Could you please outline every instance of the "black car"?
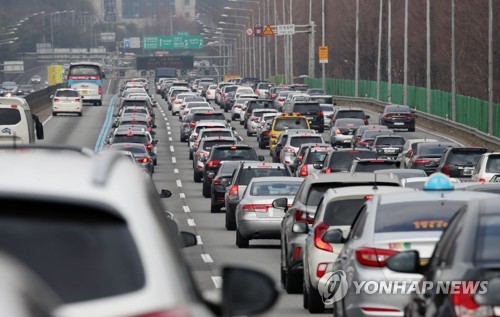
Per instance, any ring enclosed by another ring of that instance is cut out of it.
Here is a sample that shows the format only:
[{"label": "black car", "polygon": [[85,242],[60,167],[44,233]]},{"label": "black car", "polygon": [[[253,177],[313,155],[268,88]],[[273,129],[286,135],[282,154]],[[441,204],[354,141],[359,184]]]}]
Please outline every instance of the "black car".
[{"label": "black car", "polygon": [[189,138],[198,121],[205,120],[212,120],[227,121],[223,113],[213,112],[199,112],[195,113],[191,113],[185,116],[181,123],[180,130],[180,142],[187,142]]},{"label": "black car", "polygon": [[131,143],[136,143],[143,144],[146,148],[155,166],[157,163],[157,158],[155,146],[158,144],[159,140],[151,140],[147,133],[148,132],[132,131],[126,132],[118,132],[114,134],[108,144]]},{"label": "black car", "polygon": [[210,190],[211,204],[211,213],[215,213],[220,212],[221,207],[224,207],[225,201],[225,194],[227,187],[228,183],[231,179],[232,175],[234,171],[239,165],[241,161],[223,161],[220,166],[219,170],[213,177]]},{"label": "black car", "polygon": [[[387,260],[388,269],[398,272],[410,274],[423,274],[422,281],[433,288],[422,292],[411,292],[409,299],[404,309],[404,315],[411,317],[437,316],[444,317],[467,316],[493,316],[498,315],[494,312],[500,304],[498,294],[500,287],[500,249],[497,244],[500,239],[500,213],[498,208],[499,198],[488,198],[469,202],[466,206],[460,209],[448,223],[446,228],[435,248],[430,260],[420,258],[419,252],[414,250],[398,252]],[[437,291],[437,286],[445,281],[460,281],[456,288],[452,287],[453,293],[446,291]]]},{"label": "black car", "polygon": [[438,166],[437,170],[451,177],[458,178],[471,178],[474,168],[479,160],[482,154],[488,152],[488,149],[481,147],[463,147],[459,148],[450,148],[443,154]]},{"label": "black car", "polygon": [[444,152],[449,148],[458,147],[457,144],[449,142],[426,142],[424,143],[418,143],[414,151],[408,154],[410,159],[408,163],[408,168],[418,169],[422,169],[429,175],[436,171],[440,160]]},{"label": "black car", "polygon": [[328,174],[338,172],[346,172],[350,170],[353,160],[358,159],[377,159],[376,153],[370,150],[364,149],[357,149],[353,150],[349,149],[338,149],[329,153],[325,158],[322,164],[318,163],[314,164],[314,168],[321,170],[320,173]]},{"label": "black car", "polygon": [[384,157],[395,158],[402,152],[405,141],[404,137],[396,135],[378,135],[373,142],[372,150],[376,152],[378,157]]},{"label": "black car", "polygon": [[212,179],[214,175],[210,174],[204,174],[204,169],[209,162],[213,166],[215,162],[210,162],[207,159],[210,155],[212,149],[219,145],[224,145],[229,146],[236,145],[237,143],[236,139],[232,137],[211,137],[207,138],[203,138],[200,143],[198,147],[196,152],[193,157],[193,178],[194,182],[199,183],[203,180],[203,196],[208,197],[208,192]]},{"label": "black car", "polygon": [[204,197],[209,198],[210,196],[210,189],[213,178],[218,171],[222,161],[240,161],[244,160],[249,161],[264,161],[264,156],[258,156],[255,150],[252,146],[244,145],[234,145],[217,145],[212,148],[207,158],[202,171],[203,183],[203,193]]},{"label": "black car", "polygon": [[260,99],[256,99],[254,100],[249,100],[246,105],[247,106],[244,113],[244,119],[243,124],[245,129],[247,129],[247,121],[251,115],[254,109],[274,109],[274,104],[273,100]]},{"label": "black car", "polygon": [[220,106],[223,108],[224,112],[227,112],[232,109],[236,99],[235,96],[235,91],[232,91],[225,94],[225,97],[221,98],[221,104],[222,102],[223,106]]},{"label": "black car", "polygon": [[282,109],[282,112],[291,115],[298,114],[307,118],[311,129],[314,129],[320,133],[323,133],[325,128],[324,123],[323,110],[318,102],[310,101],[293,101],[285,104]]},{"label": "black car", "polygon": [[395,129],[406,129],[410,132],[415,132],[415,117],[414,112],[409,106],[397,105],[388,105],[380,115],[379,122],[380,125],[384,125],[390,128]]},{"label": "black car", "polygon": [[366,172],[370,173],[378,170],[391,169],[395,169],[400,167],[400,162],[392,159],[357,159],[353,161],[351,168],[351,172],[354,173]]}]

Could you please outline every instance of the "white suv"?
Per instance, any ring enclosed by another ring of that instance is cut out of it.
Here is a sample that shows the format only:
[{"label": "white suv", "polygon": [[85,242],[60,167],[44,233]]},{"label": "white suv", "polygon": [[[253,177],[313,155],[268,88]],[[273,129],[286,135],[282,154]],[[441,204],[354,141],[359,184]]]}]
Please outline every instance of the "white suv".
[{"label": "white suv", "polygon": [[486,153],[481,156],[474,169],[471,179],[471,181],[478,182],[489,182],[494,175],[500,174],[500,152],[494,152],[492,153]]}]

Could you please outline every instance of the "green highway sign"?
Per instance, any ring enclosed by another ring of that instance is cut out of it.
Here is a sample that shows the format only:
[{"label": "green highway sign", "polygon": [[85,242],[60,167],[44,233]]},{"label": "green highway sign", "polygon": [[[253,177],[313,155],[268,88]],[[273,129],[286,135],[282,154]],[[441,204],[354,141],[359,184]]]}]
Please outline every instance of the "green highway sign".
[{"label": "green highway sign", "polygon": [[190,33],[186,31],[182,31],[184,32],[176,32],[176,36],[190,36]]},{"label": "green highway sign", "polygon": [[203,36],[178,35],[174,36],[143,36],[143,48],[146,50],[159,50],[182,49],[199,49],[204,47],[203,42]]}]

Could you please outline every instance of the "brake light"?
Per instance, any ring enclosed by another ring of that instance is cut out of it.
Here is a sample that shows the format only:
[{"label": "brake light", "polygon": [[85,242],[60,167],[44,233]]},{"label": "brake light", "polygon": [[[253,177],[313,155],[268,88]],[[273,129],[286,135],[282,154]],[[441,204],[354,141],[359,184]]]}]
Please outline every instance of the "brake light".
[{"label": "brake light", "polygon": [[265,204],[247,204],[242,206],[242,211],[247,212],[268,212],[268,208],[272,206],[271,205]]},{"label": "brake light", "polygon": [[420,159],[418,159],[414,161],[413,164],[416,165],[422,165],[429,164],[430,162],[430,160]]},{"label": "brake light", "polygon": [[198,141],[197,142],[196,141],[194,145],[196,148],[199,147],[200,142]]},{"label": "brake light", "polygon": [[254,92],[257,94],[261,93],[260,92],[258,89]]},{"label": "brake light", "polygon": [[414,157],[413,156],[413,150],[409,149],[411,150],[407,150],[409,151],[407,152],[410,158]]},{"label": "brake light", "polygon": [[187,317],[190,315],[184,309],[178,308],[177,309],[173,309],[169,311],[151,313],[138,315],[134,316],[135,317]]},{"label": "brake light", "polygon": [[301,170],[300,168],[299,176],[304,177],[308,176],[308,168],[307,164],[303,164],[305,165],[302,165]]},{"label": "brake light", "polygon": [[190,124],[186,123],[184,123],[183,126],[183,128],[189,128],[190,126]]},{"label": "brake light", "polygon": [[98,94],[101,95],[102,95],[102,86],[98,86]]},{"label": "brake light", "polygon": [[211,94],[209,90],[207,90],[206,94],[209,95]]},{"label": "brake light", "polygon": [[230,189],[228,195],[230,197],[239,197],[238,190],[238,185],[233,185]]},{"label": "brake light", "polygon": [[262,135],[267,136],[271,133],[268,131],[264,131],[263,130]]},{"label": "brake light", "polygon": [[323,116],[324,115],[323,111],[320,111],[316,113],[318,116]]},{"label": "brake light", "polygon": [[441,169],[442,173],[448,175],[448,176],[450,175],[450,171],[449,166],[445,165],[447,166],[445,166]]},{"label": "brake light", "polygon": [[74,102],[80,102],[80,98],[76,98],[75,97]]},{"label": "brake light", "polygon": [[393,117],[393,115],[391,114],[385,114],[383,117],[388,119]]},{"label": "brake light", "polygon": [[197,126],[196,125],[196,122],[191,122],[190,126],[193,127]]},{"label": "brake light", "polygon": [[225,97],[225,93],[222,93],[221,96],[221,98],[224,98]]},{"label": "brake light", "polygon": [[293,148],[289,147],[285,147],[284,149],[283,147],[283,151],[287,153],[295,154],[295,150]]},{"label": "brake light", "polygon": [[148,150],[152,149],[152,145],[151,144],[147,144],[146,147]]},{"label": "brake light", "polygon": [[357,250],[356,251],[356,258],[359,263],[366,266],[373,267],[385,267],[387,263],[387,259],[391,256],[397,253],[397,251],[393,250],[380,249],[374,248],[362,248]]},{"label": "brake light", "polygon": [[215,179],[213,182],[213,184],[218,185],[222,184],[221,183],[221,179]]},{"label": "brake light", "polygon": [[279,97],[278,100],[279,101],[281,102],[285,100],[283,97]]},{"label": "brake light", "polygon": [[320,223],[315,227],[314,232],[314,244],[316,248],[326,251],[330,252],[334,252],[332,246],[328,243],[327,243],[322,240],[322,235],[328,230],[329,226],[323,223]]},{"label": "brake light", "polygon": [[276,94],[271,94],[271,98],[273,98],[273,100],[276,96]]},{"label": "brake light", "polygon": [[260,121],[259,120],[259,118],[257,117],[255,117],[250,120],[254,122]]},{"label": "brake light", "polygon": [[175,100],[174,102],[175,104],[179,104],[181,102],[179,100]]},{"label": "brake light", "polygon": [[389,308],[371,307],[362,307],[362,310],[368,312],[377,312],[381,313],[388,312],[400,312],[400,310],[396,309]]},{"label": "brake light", "polygon": [[479,182],[484,183],[486,182],[486,179],[482,178],[481,179],[480,177]]},{"label": "brake light", "polygon": [[53,98],[53,101],[58,102],[59,100],[59,98]]},{"label": "brake light", "polygon": [[152,118],[150,116],[148,119],[148,122],[152,122]]},{"label": "brake light", "polygon": [[340,132],[339,128],[336,128],[335,132],[337,133],[335,134],[341,134],[341,130]]},{"label": "brake light", "polygon": [[207,164],[207,166],[211,168],[216,167],[218,167],[220,165],[221,161],[209,161]]},{"label": "brake light", "polygon": [[[465,285],[465,283],[461,283],[459,288],[454,290],[450,296],[450,300],[452,309],[457,317],[470,316],[495,316],[492,307],[488,306],[482,306],[477,303],[474,299],[474,292],[469,291],[473,289],[473,285]],[[465,282],[468,284],[477,282]]]},{"label": "brake light", "polygon": [[364,120],[364,124],[367,125],[369,124],[368,119],[365,118]]},{"label": "brake light", "polygon": [[317,267],[316,274],[317,277],[319,278],[323,277],[326,272],[327,268],[327,263],[319,263]]},{"label": "brake light", "polygon": [[148,163],[150,161],[149,158],[145,157],[143,158],[141,158],[137,160],[137,162],[142,163]]},{"label": "brake light", "polygon": [[332,173],[332,170],[329,166],[325,171],[325,172],[323,173],[328,174]]},{"label": "brake light", "polygon": [[294,259],[298,259],[301,253],[301,247],[296,247],[294,251]]}]

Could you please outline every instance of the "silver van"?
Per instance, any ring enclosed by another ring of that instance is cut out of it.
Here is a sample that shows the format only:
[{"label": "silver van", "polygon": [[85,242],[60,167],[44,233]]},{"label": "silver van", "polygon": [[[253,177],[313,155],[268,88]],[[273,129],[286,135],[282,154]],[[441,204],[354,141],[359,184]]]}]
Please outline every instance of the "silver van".
[{"label": "silver van", "polygon": [[27,102],[24,98],[14,97],[0,97],[0,144],[13,144],[11,143],[24,144],[35,143],[35,137],[39,140],[44,138],[43,126],[37,115],[32,114],[29,106]]}]

